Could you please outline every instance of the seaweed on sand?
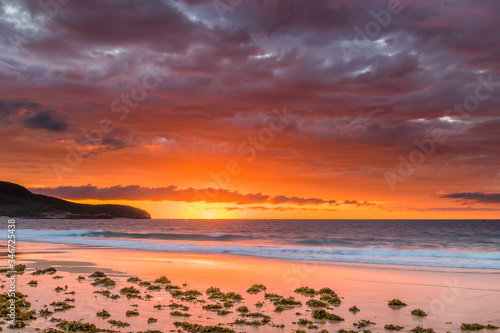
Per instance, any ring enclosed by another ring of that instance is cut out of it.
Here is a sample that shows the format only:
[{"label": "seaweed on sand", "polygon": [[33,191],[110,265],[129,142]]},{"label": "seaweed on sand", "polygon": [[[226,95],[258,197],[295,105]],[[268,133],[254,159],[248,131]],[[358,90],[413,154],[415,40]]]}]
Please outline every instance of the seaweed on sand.
[{"label": "seaweed on sand", "polygon": [[54,313],[47,308],[45,306],[44,308],[39,310],[39,313],[41,317],[47,317],[53,314]]},{"label": "seaweed on sand", "polygon": [[371,322],[370,320],[359,320],[358,322],[354,322],[353,325],[354,326],[356,326],[359,330],[359,328],[363,328],[369,325],[375,325],[375,322]]},{"label": "seaweed on sand", "polygon": [[129,310],[127,311],[126,312],[126,317],[137,316],[139,316],[139,312],[136,310]]},{"label": "seaweed on sand", "polygon": [[219,288],[213,287],[211,287],[206,290],[206,294],[207,294],[209,299],[218,299],[224,301],[229,300],[233,300],[238,301],[243,299],[243,298],[240,294],[233,292],[229,292],[227,293],[221,292]]},{"label": "seaweed on sand", "polygon": [[169,313],[171,314],[169,315],[174,316],[189,317],[192,315],[188,313],[184,313],[179,311],[173,311]]},{"label": "seaweed on sand", "polygon": [[49,304],[54,307],[54,312],[62,312],[76,307],[73,305],[71,305],[64,301],[61,301],[57,302],[53,302]]},{"label": "seaweed on sand", "polygon": [[127,280],[127,282],[136,283],[143,281],[138,277],[129,277]]},{"label": "seaweed on sand", "polygon": [[323,309],[316,309],[312,311],[312,317],[315,319],[326,319],[334,321],[344,321],[345,319],[339,316],[332,313],[330,313]]},{"label": "seaweed on sand", "polygon": [[356,313],[361,311],[357,306],[353,306],[348,309],[348,310],[353,313]]},{"label": "seaweed on sand", "polygon": [[311,320],[301,318],[298,322],[296,322],[297,324],[301,326],[305,326],[314,324],[314,322],[310,321]]},{"label": "seaweed on sand", "polygon": [[234,333],[236,332],[232,329],[221,326],[208,326],[210,325],[205,326],[198,324],[194,324],[187,322],[174,322],[174,326],[178,328],[179,327],[180,327],[187,332],[192,333],[206,332],[207,333]]},{"label": "seaweed on sand", "polygon": [[248,313],[249,311],[248,307],[246,306],[241,306],[237,308],[236,311],[242,313]]},{"label": "seaweed on sand", "polygon": [[400,300],[395,298],[388,302],[388,305],[391,306],[396,307],[400,307],[407,306],[407,304]]},{"label": "seaweed on sand", "polygon": [[179,303],[172,302],[171,304],[167,305],[169,308],[174,309],[179,309],[183,311],[188,311],[189,309],[189,307]]},{"label": "seaweed on sand", "polygon": [[130,324],[126,322],[119,321],[112,319],[107,322],[110,323],[112,327],[114,326],[122,328],[130,326]]},{"label": "seaweed on sand", "polygon": [[161,276],[161,277],[156,279],[154,282],[154,283],[163,284],[170,284],[171,282],[172,281],[165,276]]},{"label": "seaweed on sand", "polygon": [[96,313],[96,315],[97,317],[105,319],[110,317],[111,316],[108,311],[107,312],[104,308],[102,311]]},{"label": "seaweed on sand", "polygon": [[403,329],[404,327],[391,324],[388,324],[384,325],[384,327],[386,330],[394,330],[399,331]]},{"label": "seaweed on sand", "polygon": [[41,270],[39,269],[34,272],[31,273],[31,275],[35,276],[49,274],[49,275],[54,274],[58,271],[53,267],[51,267]]},{"label": "seaweed on sand", "polygon": [[462,323],[461,327],[459,327],[463,330],[467,330],[471,331],[473,330],[490,329],[498,329],[499,327],[494,325],[488,324],[489,325],[484,325],[476,323]]},{"label": "seaweed on sand", "polygon": [[422,309],[416,309],[411,311],[411,315],[413,315],[423,317],[427,316],[427,312],[426,314]]},{"label": "seaweed on sand", "polygon": [[93,286],[101,286],[109,288],[114,287],[116,284],[117,283],[113,280],[107,277],[102,277],[104,278],[96,278],[93,283],[90,284]]},{"label": "seaweed on sand", "polygon": [[423,328],[419,326],[411,330],[410,331],[414,333],[435,333],[435,331],[431,328]]},{"label": "seaweed on sand", "polygon": [[342,301],[341,300],[337,295],[328,294],[326,293],[322,293],[319,300],[327,302],[328,304],[335,305],[340,305]]},{"label": "seaweed on sand", "polygon": [[328,304],[322,301],[314,299],[311,299],[306,302],[306,304],[307,306],[312,307],[328,307]]},{"label": "seaweed on sand", "polygon": [[98,278],[97,277],[101,278],[106,277],[106,274],[104,272],[100,271],[95,271],[94,273],[89,276],[90,277],[94,277]]},{"label": "seaweed on sand", "polygon": [[214,304],[209,304],[202,306],[203,309],[207,311],[216,311],[224,309],[220,303],[216,303]]},{"label": "seaweed on sand", "polygon": [[163,288],[161,286],[155,285],[150,285],[147,289],[147,290],[152,291],[159,291]]},{"label": "seaweed on sand", "polygon": [[274,301],[273,300],[273,305],[278,306],[293,306],[302,305],[302,302],[298,300],[297,300],[292,296],[291,296],[287,298],[281,298]]},{"label": "seaweed on sand", "polygon": [[254,285],[247,289],[247,293],[252,294],[256,294],[262,291],[266,291],[267,289],[267,287],[265,285],[261,284],[254,284]]},{"label": "seaweed on sand", "polygon": [[303,287],[302,287],[295,289],[295,292],[305,296],[312,297],[314,297],[317,293],[318,292],[314,289],[307,286]]},{"label": "seaweed on sand", "polygon": [[103,331],[101,329],[97,328],[94,324],[90,323],[83,323],[79,321],[70,321],[62,319],[60,319],[56,326],[57,327],[67,331],[74,332],[79,332],[81,331],[91,333]]},{"label": "seaweed on sand", "polygon": [[196,290],[188,290],[184,291],[178,290],[171,290],[170,293],[172,297],[177,298],[184,301],[193,301],[197,299],[200,295],[201,297],[202,293]]}]

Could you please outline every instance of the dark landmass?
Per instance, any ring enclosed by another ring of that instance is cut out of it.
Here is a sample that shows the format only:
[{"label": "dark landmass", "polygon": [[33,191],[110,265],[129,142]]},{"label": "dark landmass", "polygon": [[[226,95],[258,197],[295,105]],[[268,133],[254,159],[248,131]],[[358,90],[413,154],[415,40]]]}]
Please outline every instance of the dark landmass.
[{"label": "dark landmass", "polygon": [[144,219],[152,218],[148,212],[131,206],[110,204],[99,205],[83,204],[75,203],[52,197],[39,194],[34,194],[22,186],[12,183],[0,181],[0,216],[4,216],[16,218],[51,219],[59,218],[74,219],[92,219],[121,218]]}]

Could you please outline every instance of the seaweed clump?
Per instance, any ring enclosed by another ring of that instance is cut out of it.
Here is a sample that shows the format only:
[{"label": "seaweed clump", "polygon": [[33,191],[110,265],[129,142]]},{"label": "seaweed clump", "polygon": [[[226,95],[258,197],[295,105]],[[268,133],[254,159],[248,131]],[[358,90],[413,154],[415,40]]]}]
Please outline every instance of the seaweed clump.
[{"label": "seaweed clump", "polygon": [[83,323],[79,321],[69,321],[62,319],[60,319],[56,326],[57,327],[67,331],[73,332],[77,332],[81,331],[91,333],[103,331],[101,329],[97,328],[94,324],[90,323]]},{"label": "seaweed clump", "polygon": [[73,305],[71,305],[64,301],[61,301],[57,302],[53,302],[49,304],[54,307],[54,312],[62,312],[76,307]]},{"label": "seaweed clump", "polygon": [[96,315],[97,317],[105,319],[110,317],[111,315],[104,309],[101,311],[96,313]]},{"label": "seaweed clump", "polygon": [[247,289],[247,293],[252,294],[256,294],[260,292],[268,290],[267,289],[267,287],[265,285],[261,284],[254,284],[249,288]]},{"label": "seaweed clump", "polygon": [[404,327],[399,326],[391,324],[388,324],[384,325],[384,327],[386,330],[394,330],[399,331],[403,329]]},{"label": "seaweed clump", "polygon": [[312,317],[315,319],[326,319],[334,321],[344,321],[345,319],[339,316],[332,313],[330,313],[323,309],[314,309],[312,313]]},{"label": "seaweed clump", "polygon": [[435,331],[431,328],[423,328],[419,326],[411,330],[411,332],[418,333],[435,333]]},{"label": "seaweed clump", "polygon": [[117,283],[113,280],[107,277],[102,277],[104,278],[96,278],[93,283],[90,284],[93,286],[99,286],[108,287],[106,288],[114,287],[116,284]]},{"label": "seaweed clump", "polygon": [[422,309],[416,309],[411,311],[411,315],[413,315],[423,317],[427,316],[427,312],[426,314]]},{"label": "seaweed clump", "polygon": [[17,264],[19,265],[15,265],[12,269],[10,268],[0,269],[0,273],[1,273],[14,272],[10,274],[24,274],[25,268],[26,270],[26,265],[22,264]]},{"label": "seaweed clump", "polygon": [[127,282],[136,283],[143,281],[138,277],[129,277],[127,280]]},{"label": "seaweed clump", "polygon": [[95,271],[94,273],[89,276],[89,277],[93,277],[97,278],[97,277],[101,278],[106,277],[106,274],[104,272],[100,271]]},{"label": "seaweed clump", "polygon": [[318,292],[314,289],[307,286],[306,287],[302,287],[295,289],[295,292],[305,296],[312,297],[314,297],[317,293]]},{"label": "seaweed clump", "polygon": [[45,308],[39,310],[39,313],[41,317],[47,317],[53,314],[53,312],[49,310],[49,309],[45,307]]},{"label": "seaweed clump", "polygon": [[390,306],[392,306],[399,307],[406,306],[408,305],[399,299],[394,299],[388,302],[389,307]]},{"label": "seaweed clump", "polygon": [[155,285],[150,285],[147,289],[147,290],[152,291],[159,291],[163,288],[161,286]]},{"label": "seaweed clump", "polygon": [[353,323],[353,326],[356,326],[359,330],[359,328],[363,328],[369,325],[375,325],[375,323],[370,321],[371,320],[360,320],[357,322]]},{"label": "seaweed clump", "polygon": [[148,321],[148,324],[156,323],[158,320],[157,318],[151,317],[149,317],[147,323]]},{"label": "seaweed clump", "polygon": [[197,297],[202,295],[202,293],[196,290],[188,290],[184,291],[178,290],[171,290],[170,293],[172,297],[177,298],[184,301],[193,301],[197,299]]},{"label": "seaweed clump", "polygon": [[141,299],[140,293],[140,291],[132,286],[130,287],[125,287],[120,290],[120,293],[126,296],[127,298],[128,299],[137,298]]},{"label": "seaweed clump", "polygon": [[249,311],[248,307],[246,306],[241,306],[237,308],[236,311],[242,313],[248,313]]},{"label": "seaweed clump", "polygon": [[130,310],[126,311],[126,316],[128,317],[135,316],[139,316],[139,312],[136,310]]},{"label": "seaweed clump", "polygon": [[292,296],[291,296],[287,298],[281,298],[274,301],[273,302],[274,305],[277,306],[293,306],[302,305],[302,302],[298,300],[297,300]]},{"label": "seaweed clump", "polygon": [[41,270],[39,269],[34,272],[30,273],[34,276],[49,274],[50,275],[54,274],[58,271],[53,267],[51,267]]},{"label": "seaweed clump", "polygon": [[165,276],[161,276],[163,277],[157,278],[154,282],[154,283],[163,284],[170,284],[171,282],[172,281]]},{"label": "seaweed clump", "polygon": [[322,301],[314,299],[311,299],[306,302],[306,304],[307,306],[312,307],[328,307],[328,304]]},{"label": "seaweed clump", "polygon": [[230,300],[239,301],[243,299],[243,298],[240,294],[233,292],[229,292],[227,293],[221,292],[219,288],[211,287],[206,290],[206,294],[207,294],[209,299],[218,299],[223,301]]},{"label": "seaweed clump", "polygon": [[110,323],[112,327],[114,326],[122,328],[130,326],[130,324],[126,322],[119,321],[112,319],[107,322]]},{"label": "seaweed clump", "polygon": [[189,317],[192,315],[188,313],[184,313],[176,310],[177,311],[174,311],[170,312],[171,317],[172,316]]},{"label": "seaweed clump", "polygon": [[353,313],[356,313],[361,311],[357,306],[353,306],[348,309],[348,310]]},{"label": "seaweed clump", "polygon": [[202,306],[203,309],[207,311],[216,311],[224,309],[220,303],[216,303],[214,304],[209,304]]},{"label": "seaweed clump", "polygon": [[324,293],[320,295],[320,300],[323,301],[327,302],[328,304],[335,305],[340,305],[342,301],[341,300],[335,293],[335,295]]},{"label": "seaweed clump", "polygon": [[498,329],[499,327],[494,325],[488,324],[489,325],[484,325],[476,323],[462,323],[461,327],[459,327],[463,330],[468,330],[472,331],[473,330],[490,329]]},{"label": "seaweed clump", "polygon": [[178,328],[179,327],[180,327],[184,330],[190,333],[194,333],[205,332],[210,333],[214,332],[219,333],[234,333],[236,332],[232,329],[221,326],[217,326],[209,325],[205,326],[198,324],[194,324],[187,322],[174,322],[174,326]]}]

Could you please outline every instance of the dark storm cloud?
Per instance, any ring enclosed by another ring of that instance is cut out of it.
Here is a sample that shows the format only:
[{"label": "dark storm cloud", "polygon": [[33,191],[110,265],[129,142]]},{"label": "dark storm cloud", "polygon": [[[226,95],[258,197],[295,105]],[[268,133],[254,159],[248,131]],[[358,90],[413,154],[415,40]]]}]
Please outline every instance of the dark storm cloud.
[{"label": "dark storm cloud", "polygon": [[36,109],[41,107],[41,105],[33,102],[19,101],[4,100],[0,99],[0,115],[1,119],[0,120],[5,120],[5,117],[19,112],[22,108],[33,110],[31,109]]},{"label": "dark storm cloud", "polygon": [[39,111],[33,116],[28,118],[23,121],[23,127],[31,129],[45,129],[50,131],[59,132],[65,132],[68,128],[68,123],[63,119],[58,118],[55,110],[47,109],[49,110],[43,110]]},{"label": "dark storm cloud", "polygon": [[500,193],[493,193],[471,192],[463,192],[459,193],[452,193],[439,196],[442,198],[456,199],[463,202],[464,204],[475,203],[483,203],[500,204]]}]

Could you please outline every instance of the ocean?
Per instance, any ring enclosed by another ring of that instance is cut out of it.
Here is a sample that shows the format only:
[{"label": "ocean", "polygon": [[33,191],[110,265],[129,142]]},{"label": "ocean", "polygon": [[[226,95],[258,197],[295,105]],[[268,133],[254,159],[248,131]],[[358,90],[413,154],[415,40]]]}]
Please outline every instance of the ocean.
[{"label": "ocean", "polygon": [[18,242],[29,241],[163,251],[218,253],[274,258],[375,264],[500,270],[500,220],[288,220],[145,220],[114,219],[110,220],[16,220],[16,237]]}]

